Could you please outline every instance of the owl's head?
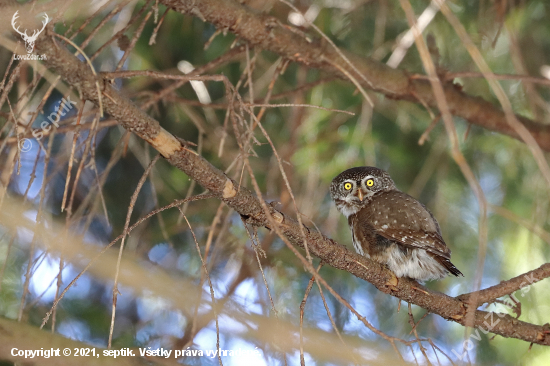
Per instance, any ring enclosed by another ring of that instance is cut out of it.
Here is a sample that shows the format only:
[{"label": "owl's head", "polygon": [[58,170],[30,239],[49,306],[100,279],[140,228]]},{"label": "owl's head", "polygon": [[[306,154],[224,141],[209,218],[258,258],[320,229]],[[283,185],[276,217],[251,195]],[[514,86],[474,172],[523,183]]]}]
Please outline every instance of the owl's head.
[{"label": "owl's head", "polygon": [[335,203],[339,211],[347,217],[358,212],[363,207],[369,203],[373,196],[378,192],[396,190],[395,184],[387,172],[377,168],[365,166],[366,167],[357,167],[346,170],[333,179],[330,188],[331,197]]}]

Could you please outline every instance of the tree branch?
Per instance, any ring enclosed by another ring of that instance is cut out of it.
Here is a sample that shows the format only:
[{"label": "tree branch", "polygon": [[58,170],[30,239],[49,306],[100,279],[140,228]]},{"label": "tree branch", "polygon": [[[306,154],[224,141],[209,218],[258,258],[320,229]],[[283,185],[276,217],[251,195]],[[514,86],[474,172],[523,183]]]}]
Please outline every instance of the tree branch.
[{"label": "tree branch", "polygon": [[[72,86],[80,90],[82,97],[99,105],[97,82],[103,95],[102,104],[105,112],[117,119],[122,126],[147,141],[160,152],[168,161],[239,213],[257,225],[269,228],[270,222],[278,222],[280,230],[290,242],[297,246],[303,247],[304,239],[301,232],[301,228],[296,221],[269,206],[270,213],[274,218],[268,218],[262,207],[261,202],[246,187],[240,187],[237,191],[238,184],[195,152],[188,149],[176,138],[161,127],[159,123],[141,110],[103,79],[96,79],[88,64],[82,62],[65,48],[54,41],[50,26],[46,35],[41,37],[36,43],[37,52],[46,56],[45,64],[54,70]],[[422,286],[409,279],[401,278],[396,286],[388,287],[387,283],[394,276],[387,268],[360,255],[353,253],[346,248],[320,233],[306,227],[305,239],[310,253],[333,267],[346,271],[373,284],[381,291],[421,307],[448,320],[465,325],[464,315],[468,304],[456,298],[452,298],[444,294],[425,289],[418,291]],[[506,337],[510,337],[544,345],[550,345],[550,336],[545,327],[519,321],[508,315],[476,310],[473,326]]]},{"label": "tree branch", "polygon": [[[437,103],[429,81],[417,78],[411,78],[405,70],[393,69],[380,62],[359,56],[343,50],[336,50],[330,46],[307,40],[273,17],[257,14],[235,1],[229,0],[161,0],[160,2],[178,12],[192,15],[211,23],[219,29],[229,31],[253,45],[273,52],[285,58],[326,72],[344,79],[349,79],[342,70],[351,75],[364,87],[384,94],[389,98],[423,103],[437,109]],[[450,82],[443,85],[446,99],[452,114],[465,119],[473,124],[522,140],[513,128],[507,122],[503,111],[482,98],[470,96],[462,91],[461,87]],[[538,123],[525,117],[516,116],[532,135],[543,150],[550,151],[550,125]],[[355,66],[353,68],[342,58],[341,53]]]},{"label": "tree branch", "polygon": [[464,302],[468,302],[470,299],[477,298],[477,307],[485,303],[490,303],[499,298],[506,295],[510,295],[516,291],[525,288],[527,288],[531,285],[543,279],[550,277],[550,263],[546,263],[536,269],[523,274],[485,289],[470,293],[459,295],[457,299]]}]

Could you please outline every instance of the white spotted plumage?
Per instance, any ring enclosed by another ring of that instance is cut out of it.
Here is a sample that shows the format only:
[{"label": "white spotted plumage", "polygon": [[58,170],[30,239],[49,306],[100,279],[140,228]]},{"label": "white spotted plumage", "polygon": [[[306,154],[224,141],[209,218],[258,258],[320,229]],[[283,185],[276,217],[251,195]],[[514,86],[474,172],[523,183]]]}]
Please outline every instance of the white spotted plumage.
[{"label": "white spotted plumage", "polygon": [[346,216],[352,233],[352,240],[355,250],[360,254],[387,265],[398,277],[408,277],[422,281],[444,278],[449,272],[456,276],[463,274],[449,261],[451,252],[443,240],[438,223],[426,207],[412,197],[398,190],[389,175],[382,170],[372,167],[359,167],[346,170],[333,180],[330,188],[331,196],[340,212]]}]

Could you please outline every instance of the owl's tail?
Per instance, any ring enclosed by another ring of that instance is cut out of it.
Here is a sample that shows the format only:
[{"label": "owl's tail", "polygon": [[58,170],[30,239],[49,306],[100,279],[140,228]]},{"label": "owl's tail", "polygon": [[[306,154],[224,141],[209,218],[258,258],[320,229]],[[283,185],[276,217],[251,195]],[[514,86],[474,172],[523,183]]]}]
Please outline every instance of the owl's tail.
[{"label": "owl's tail", "polygon": [[457,277],[460,276],[464,277],[464,276],[461,271],[456,268],[455,265],[452,264],[450,260],[442,257],[438,257],[438,259],[439,263],[443,265],[450,273]]}]

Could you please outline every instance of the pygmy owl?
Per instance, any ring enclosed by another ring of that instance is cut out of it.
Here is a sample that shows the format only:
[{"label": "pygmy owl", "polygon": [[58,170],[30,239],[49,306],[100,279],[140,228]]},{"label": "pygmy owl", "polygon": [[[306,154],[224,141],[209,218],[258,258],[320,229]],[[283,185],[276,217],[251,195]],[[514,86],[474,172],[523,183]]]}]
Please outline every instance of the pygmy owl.
[{"label": "pygmy owl", "polygon": [[346,170],[333,179],[330,188],[331,196],[340,212],[346,216],[351,230],[354,248],[358,253],[385,265],[399,277],[407,277],[421,281],[440,279],[451,273],[456,276],[463,275],[450,261],[451,251],[446,245],[442,237],[439,225],[430,211],[421,203],[412,197],[398,190],[387,172],[374,167],[357,167]]}]

